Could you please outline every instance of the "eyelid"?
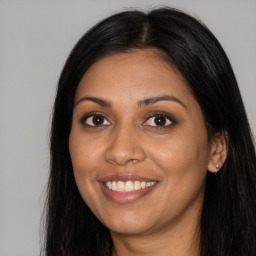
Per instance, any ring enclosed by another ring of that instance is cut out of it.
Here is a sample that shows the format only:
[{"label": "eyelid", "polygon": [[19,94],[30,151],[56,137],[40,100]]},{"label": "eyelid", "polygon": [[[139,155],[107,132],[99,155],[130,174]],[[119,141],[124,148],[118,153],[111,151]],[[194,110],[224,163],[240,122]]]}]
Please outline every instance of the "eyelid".
[{"label": "eyelid", "polygon": [[[172,123],[172,121],[166,117],[164,115],[163,117],[167,120],[167,124],[163,125],[159,125],[159,126],[155,124],[156,125],[151,124],[153,125],[149,124],[145,126],[161,127],[166,127],[171,125]],[[147,119],[144,123],[144,126],[147,121],[148,123],[150,119],[154,119],[157,118],[157,114],[156,116],[153,116]]]},{"label": "eyelid", "polygon": [[[112,122],[108,119],[110,119],[107,115],[100,112],[89,112],[82,116],[81,120],[80,118],[80,123],[84,126],[90,127],[94,127],[99,128],[103,126],[108,126],[112,124]],[[110,123],[109,125],[98,125],[100,126],[94,125],[89,125],[84,122],[91,117],[93,117],[94,116],[100,116],[102,117]]]},{"label": "eyelid", "polygon": [[[164,112],[160,111],[156,111],[158,112],[151,113],[147,115],[146,120],[143,124],[143,125],[153,127],[159,129],[164,128],[168,128],[173,125],[177,124],[176,118],[174,116],[169,113]],[[152,118],[156,118],[158,116],[162,116],[171,122],[169,123],[171,124],[163,125],[165,126],[149,125],[145,125],[145,124],[148,120]]]}]

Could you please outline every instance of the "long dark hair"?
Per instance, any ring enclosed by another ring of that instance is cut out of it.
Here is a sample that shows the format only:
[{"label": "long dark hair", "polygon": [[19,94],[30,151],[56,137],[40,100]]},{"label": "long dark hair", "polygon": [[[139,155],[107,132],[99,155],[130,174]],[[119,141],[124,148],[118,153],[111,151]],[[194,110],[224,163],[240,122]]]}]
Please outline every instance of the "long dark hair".
[{"label": "long dark hair", "polygon": [[165,60],[173,65],[183,77],[202,110],[207,128],[209,139],[217,132],[223,131],[226,135],[228,146],[228,156],[218,175],[207,174],[205,196],[200,226],[200,256],[251,256],[256,254],[256,160],[254,144],[244,107],[234,74],[228,58],[217,40],[204,24],[192,17],[178,10],[170,8],[162,8],[146,13],[138,11],[127,11],[116,14],[104,20],[91,29],[81,38],[72,51],[65,65],[59,80],[52,121],[51,146],[51,169],[48,186],[45,251],[47,256],[104,255],[111,255],[112,242],[108,229],[101,224],[91,212],[83,200],[79,193],[74,179],[68,145],[75,92],[79,82],[89,67],[98,60],[105,56],[134,49],[156,49],[165,54]]}]

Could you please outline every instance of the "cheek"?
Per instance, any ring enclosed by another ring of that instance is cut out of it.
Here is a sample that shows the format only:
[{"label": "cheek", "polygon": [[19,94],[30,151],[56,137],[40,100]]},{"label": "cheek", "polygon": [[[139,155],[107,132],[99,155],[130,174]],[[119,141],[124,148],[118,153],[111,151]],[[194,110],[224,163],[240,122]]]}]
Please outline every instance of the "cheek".
[{"label": "cheek", "polygon": [[83,199],[88,206],[92,211],[96,213],[97,206],[95,208],[95,202],[97,202],[97,196],[96,192],[98,188],[97,176],[97,168],[99,168],[100,163],[99,159],[101,159],[102,150],[98,142],[90,139],[81,132],[75,129],[71,131],[69,142],[69,147],[73,169],[75,181],[79,191]]},{"label": "cheek", "polygon": [[101,153],[102,155],[102,150],[96,141],[90,139],[82,133],[75,129],[71,131],[69,142],[69,147],[75,180],[79,191],[86,204],[95,212],[95,203],[96,201],[95,188],[97,188],[97,178],[96,176],[97,172],[95,171],[99,166],[100,162],[99,161]]},{"label": "cheek", "polygon": [[[197,140],[197,139],[185,136],[177,136],[177,137],[165,142],[166,143],[159,144],[159,150],[155,151],[151,150],[150,154],[153,161],[162,172],[163,176],[161,191],[163,198],[159,202],[165,210],[166,216],[178,214],[179,213],[196,202],[202,203],[202,200],[204,192],[205,176],[206,178],[208,160],[207,153],[207,145],[206,140]],[[166,202],[173,207],[166,209]]]},{"label": "cheek", "polygon": [[95,140],[90,139],[81,132],[72,130],[70,135],[69,142],[69,148],[72,162],[73,168],[75,175],[90,175],[97,166],[98,166],[100,157],[102,154],[102,146],[100,146],[100,143]]},{"label": "cheek", "polygon": [[[202,178],[204,178],[207,171],[208,159],[208,148],[207,135],[203,134],[199,137],[194,133],[189,132],[183,132],[171,137],[163,142],[159,141],[154,142],[154,147],[149,148],[149,153],[150,157],[154,162],[158,166],[164,171],[164,175],[167,176],[167,180],[171,181],[172,183],[189,182],[193,183],[198,181],[199,177],[202,182]],[[158,147],[158,150],[153,150]]]}]

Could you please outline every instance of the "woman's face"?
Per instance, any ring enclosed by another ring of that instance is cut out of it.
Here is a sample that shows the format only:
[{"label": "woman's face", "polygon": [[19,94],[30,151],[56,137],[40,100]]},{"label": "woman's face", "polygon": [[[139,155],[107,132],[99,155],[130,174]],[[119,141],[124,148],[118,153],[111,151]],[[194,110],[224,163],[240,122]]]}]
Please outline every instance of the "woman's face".
[{"label": "woman's face", "polygon": [[177,225],[186,225],[198,218],[202,205],[206,172],[208,167],[210,155],[210,148],[203,116],[199,106],[188,90],[185,83],[174,69],[159,58],[156,54],[148,50],[139,50],[128,53],[120,53],[101,59],[88,70],[80,82],[76,92],[69,146],[75,178],[78,188],[85,202],[99,220],[107,226],[111,231],[123,234],[144,234],[158,231]]}]

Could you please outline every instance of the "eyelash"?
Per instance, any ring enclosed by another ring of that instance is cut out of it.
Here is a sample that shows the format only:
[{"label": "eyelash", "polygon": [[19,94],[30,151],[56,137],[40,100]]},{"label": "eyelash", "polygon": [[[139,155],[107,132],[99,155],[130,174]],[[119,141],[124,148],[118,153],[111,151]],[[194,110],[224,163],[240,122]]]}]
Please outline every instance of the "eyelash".
[{"label": "eyelash", "polygon": [[81,118],[81,121],[80,121],[82,125],[89,127],[94,127],[98,128],[104,126],[110,126],[108,125],[94,125],[86,124],[86,120],[87,122],[89,118],[92,118],[97,116],[103,118],[109,122],[111,125],[111,122],[101,113],[95,112],[91,112],[87,114]]},{"label": "eyelash", "polygon": [[[144,127],[145,126],[149,126],[154,128],[155,129],[164,129],[169,128],[177,123],[175,118],[171,115],[164,112],[155,112],[157,113],[153,113],[149,114],[145,122],[143,122]],[[108,126],[112,124],[108,119],[106,116],[101,113],[95,112],[91,112],[82,117],[80,123],[84,126],[95,128],[99,128],[104,126]],[[147,122],[151,119],[158,118],[156,117],[161,117],[165,118],[165,123],[166,121],[166,120],[170,122],[170,124],[165,125],[161,126],[155,125],[144,125]],[[86,120],[87,122],[89,118],[97,117],[104,118],[104,123],[107,119],[108,124],[94,125],[86,124]]]},{"label": "eyelash", "polygon": [[150,113],[147,118],[145,122],[142,124],[144,124],[150,120],[150,119],[154,119],[158,117],[163,117],[165,120],[166,123],[166,120],[170,122],[169,124],[161,126],[160,124],[160,126],[154,125],[143,125],[146,126],[150,126],[151,128],[158,129],[167,129],[176,124],[177,124],[176,120],[173,116],[168,113],[162,112],[157,112],[153,113]]}]

